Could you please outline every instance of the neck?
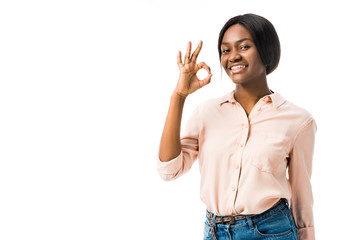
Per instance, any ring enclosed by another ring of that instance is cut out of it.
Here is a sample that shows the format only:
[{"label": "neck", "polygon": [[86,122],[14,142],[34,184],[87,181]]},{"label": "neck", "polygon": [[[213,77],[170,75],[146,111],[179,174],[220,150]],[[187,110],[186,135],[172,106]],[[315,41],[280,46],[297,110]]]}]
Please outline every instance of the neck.
[{"label": "neck", "polygon": [[237,102],[244,106],[255,105],[257,101],[266,95],[272,94],[268,86],[266,81],[264,81],[263,84],[254,86],[244,86],[240,84],[237,84],[235,90],[234,96]]}]

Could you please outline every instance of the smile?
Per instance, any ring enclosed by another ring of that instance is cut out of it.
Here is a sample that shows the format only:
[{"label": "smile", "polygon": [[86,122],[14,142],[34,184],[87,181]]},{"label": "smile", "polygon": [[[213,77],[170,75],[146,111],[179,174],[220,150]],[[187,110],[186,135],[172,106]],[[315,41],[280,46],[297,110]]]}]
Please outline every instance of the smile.
[{"label": "smile", "polygon": [[229,68],[232,73],[238,73],[244,70],[248,65],[240,64],[242,65],[236,65],[232,66]]}]

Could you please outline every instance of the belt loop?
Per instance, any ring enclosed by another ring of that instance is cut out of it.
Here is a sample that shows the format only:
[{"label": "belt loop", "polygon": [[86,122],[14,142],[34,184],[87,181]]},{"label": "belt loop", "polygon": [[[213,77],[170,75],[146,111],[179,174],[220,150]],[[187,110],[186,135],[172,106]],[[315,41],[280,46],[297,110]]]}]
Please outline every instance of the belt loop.
[{"label": "belt loop", "polygon": [[215,214],[212,213],[212,223],[214,227],[214,230],[216,225],[215,221],[216,219]]},{"label": "belt loop", "polygon": [[285,198],[283,198],[283,200],[288,207],[289,209],[289,201]]},{"label": "belt loop", "polygon": [[217,240],[215,232],[217,231],[215,230],[216,226],[215,220],[216,218],[215,216],[211,211],[209,219],[211,230],[212,236],[214,240]]},{"label": "belt loop", "polygon": [[247,222],[251,230],[255,229],[254,228],[254,225],[250,215],[246,215]]}]

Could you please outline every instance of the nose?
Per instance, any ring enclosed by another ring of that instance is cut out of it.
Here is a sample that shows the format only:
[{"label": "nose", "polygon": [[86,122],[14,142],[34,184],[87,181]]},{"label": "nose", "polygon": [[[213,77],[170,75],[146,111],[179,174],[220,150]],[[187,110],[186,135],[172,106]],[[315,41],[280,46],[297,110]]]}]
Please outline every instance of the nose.
[{"label": "nose", "polygon": [[236,62],[241,60],[242,58],[241,54],[237,51],[231,51],[229,58],[229,61],[232,62]]}]

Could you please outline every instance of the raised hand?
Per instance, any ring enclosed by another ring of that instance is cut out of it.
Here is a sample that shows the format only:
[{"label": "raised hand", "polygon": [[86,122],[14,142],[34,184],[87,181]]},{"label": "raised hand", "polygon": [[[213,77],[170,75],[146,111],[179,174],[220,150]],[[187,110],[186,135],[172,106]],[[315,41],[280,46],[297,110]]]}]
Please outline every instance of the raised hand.
[{"label": "raised hand", "polygon": [[[202,41],[201,41],[195,50],[191,55],[191,42],[189,42],[186,53],[184,58],[184,62],[182,62],[181,51],[179,51],[177,59],[177,63],[179,67],[180,71],[180,75],[178,81],[175,91],[175,93],[185,97],[199,89],[209,83],[212,76],[211,72],[210,67],[203,62],[197,64],[196,61],[202,47]],[[201,69],[206,69],[209,75],[205,79],[201,80],[196,76],[197,72]]]}]

